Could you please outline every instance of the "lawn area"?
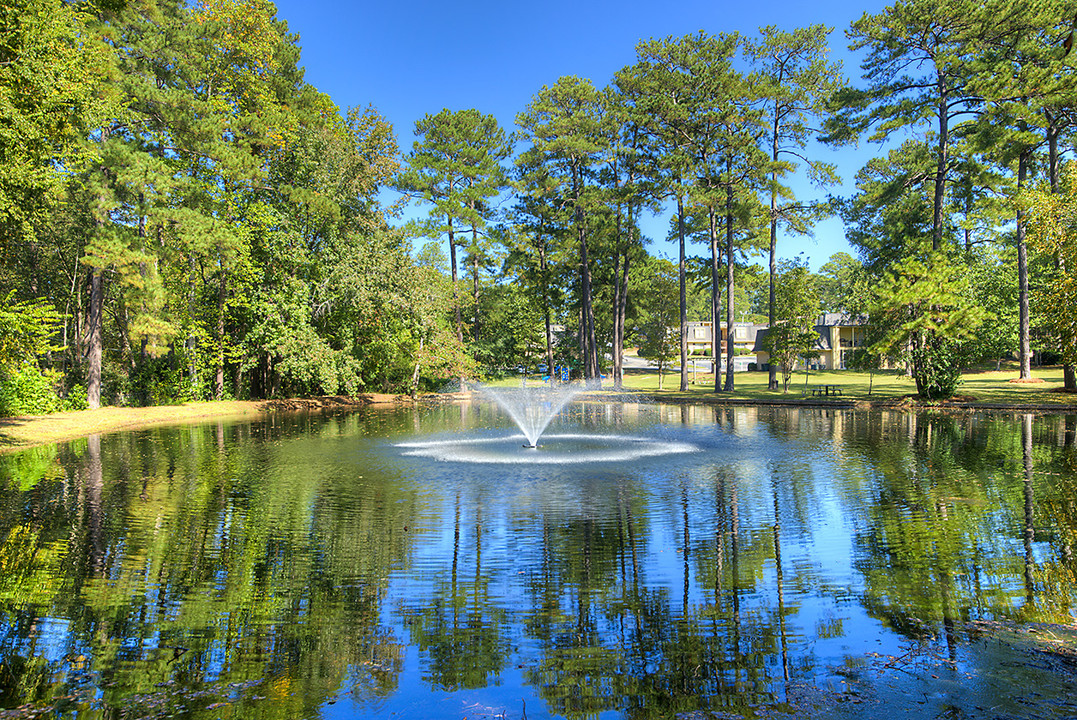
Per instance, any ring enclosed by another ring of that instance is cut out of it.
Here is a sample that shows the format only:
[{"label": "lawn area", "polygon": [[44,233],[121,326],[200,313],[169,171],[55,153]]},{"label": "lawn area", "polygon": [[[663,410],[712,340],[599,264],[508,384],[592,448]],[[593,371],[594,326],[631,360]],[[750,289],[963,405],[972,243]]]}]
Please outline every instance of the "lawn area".
[{"label": "lawn area", "polygon": [[[868,400],[887,400],[898,399],[917,394],[914,380],[893,370],[871,376],[865,372],[839,371],[811,371],[807,377],[801,371],[793,375],[787,392],[767,390],[768,373],[764,372],[743,372],[735,374],[735,391],[726,397],[748,399],[796,399],[806,396],[812,399],[811,389],[819,384],[835,385],[842,389],[841,399]],[[1063,404],[1077,407],[1077,395],[1062,393],[1063,376],[1061,367],[1033,368],[1033,378],[1043,381],[1032,383],[1009,382],[1019,376],[1017,366],[1005,367],[999,371],[978,370],[965,373],[955,399],[987,404],[1035,405],[1050,404]],[[678,390],[679,373],[665,374],[664,391],[658,392],[658,374],[652,370],[626,374],[625,384],[628,389],[643,391],[658,397],[684,397]],[[689,389],[687,396],[713,395],[713,375],[698,373]]]},{"label": "lawn area", "polygon": [[[841,389],[840,399],[830,396],[829,400],[900,400],[916,394],[916,386],[912,379],[897,371],[885,371],[871,376],[866,373],[840,371],[811,371],[807,377],[801,372],[794,373],[787,392],[767,390],[767,372],[739,372],[735,374],[735,391],[730,394],[722,393],[719,397],[742,400],[795,400],[799,399],[826,400],[812,395],[811,388],[820,385],[834,385]],[[1077,395],[1060,392],[1063,385],[1062,367],[1033,368],[1033,378],[1043,382],[1017,383],[1010,381],[1018,377],[1018,367],[1012,363],[999,370],[973,370],[965,373],[954,400],[991,405],[1066,405],[1077,408]],[[689,375],[691,384],[687,393],[678,392],[679,372],[664,372],[664,391],[658,391],[658,375],[654,369],[635,369],[625,371],[625,389],[672,400],[713,398],[713,375],[701,372]],[[511,386],[521,382],[518,378],[500,380],[494,385]],[[607,377],[602,386],[607,389],[612,385]],[[528,382],[542,382],[536,376]]]}]

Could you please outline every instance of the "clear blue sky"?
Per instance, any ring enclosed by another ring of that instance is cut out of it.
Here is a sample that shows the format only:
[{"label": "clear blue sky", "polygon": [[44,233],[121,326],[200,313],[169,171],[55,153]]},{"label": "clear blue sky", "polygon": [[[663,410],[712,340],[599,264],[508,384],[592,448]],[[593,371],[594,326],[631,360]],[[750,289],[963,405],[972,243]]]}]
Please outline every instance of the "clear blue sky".
[{"label": "clear blue sky", "polygon": [[[735,3],[694,0],[651,1],[629,0],[554,0],[541,3],[480,2],[330,2],[326,0],[278,0],[278,14],[299,37],[307,81],[329,95],[340,108],[372,105],[392,123],[403,152],[410,151],[414,121],[445,108],[456,110],[472,107],[495,115],[507,132],[515,129],[515,118],[538,90],[565,74],[586,77],[600,87],[606,85],[617,70],[635,61],[635,44],[640,40],[699,32],[717,33],[737,31],[755,38],[759,27],[772,24],[787,30],[820,22],[835,28],[830,38],[833,58],[844,62],[847,77],[859,78],[859,61],[848,52],[844,30],[865,11],[876,13],[886,4],[882,1],[817,3],[780,0]],[[779,238],[779,253],[785,257],[805,252],[815,270],[837,250],[849,251],[840,221],[833,219],[818,225],[814,239]],[[863,146],[857,150],[818,149],[818,154],[837,164],[845,185],[832,192],[848,193],[854,175],[874,148]],[[643,232],[657,241],[650,250],[671,257],[676,251],[663,243],[667,219],[660,217],[646,220]]]}]

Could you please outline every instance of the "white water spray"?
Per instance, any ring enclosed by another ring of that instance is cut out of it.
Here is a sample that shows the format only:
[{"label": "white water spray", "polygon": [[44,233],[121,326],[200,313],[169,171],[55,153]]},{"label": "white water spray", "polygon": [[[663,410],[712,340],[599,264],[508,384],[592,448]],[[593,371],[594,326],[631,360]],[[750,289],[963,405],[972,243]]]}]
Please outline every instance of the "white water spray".
[{"label": "white water spray", "polygon": [[478,385],[478,391],[495,401],[514,421],[526,438],[528,448],[537,448],[539,438],[553,419],[583,388],[577,385],[568,384],[559,386],[522,386],[518,388],[497,388]]}]

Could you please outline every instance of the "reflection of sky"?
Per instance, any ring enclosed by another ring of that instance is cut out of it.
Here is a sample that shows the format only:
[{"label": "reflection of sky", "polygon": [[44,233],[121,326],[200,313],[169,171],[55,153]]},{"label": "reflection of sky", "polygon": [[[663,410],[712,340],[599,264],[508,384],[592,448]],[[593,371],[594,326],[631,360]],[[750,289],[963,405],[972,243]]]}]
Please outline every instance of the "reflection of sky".
[{"label": "reflection of sky", "polygon": [[[617,655],[639,652],[624,627],[634,618],[623,568],[631,562],[624,531],[627,511],[633,513],[643,594],[657,607],[656,632],[678,633],[686,606],[690,621],[713,618],[715,635],[702,639],[719,646],[731,639],[731,520],[734,489],[738,521],[740,621],[754,643],[777,642],[779,570],[774,561],[775,524],[780,534],[786,643],[796,678],[822,683],[836,681],[835,668],[868,662],[869,653],[900,656],[911,642],[865,611],[868,588],[858,569],[874,557],[869,545],[882,515],[901,527],[899,508],[880,499],[885,482],[870,453],[842,443],[824,413],[801,413],[794,421],[779,412],[662,407],[617,414],[607,407],[571,412],[550,432],[610,437],[647,437],[658,443],[691,445],[695,451],[618,463],[586,462],[549,466],[456,462],[404,456],[401,445],[432,438],[428,428],[411,435],[400,422],[388,423],[383,435],[340,432],[316,440],[274,440],[277,466],[243,468],[254,478],[200,518],[163,517],[158,528],[144,522],[129,527],[109,549],[108,577],[88,578],[86,588],[132,580],[128,613],[146,618],[145,639],[121,638],[121,661],[133,663],[162,658],[162,638],[208,639],[199,649],[203,679],[226,678],[246,652],[285,652],[262,643],[275,637],[302,640],[315,616],[313,596],[292,597],[276,589],[251,601],[300,609],[285,631],[271,611],[258,616],[264,627],[244,625],[251,608],[224,606],[230,590],[248,581],[232,562],[239,551],[261,553],[250,497],[310,471],[319,479],[299,485],[302,493],[274,493],[267,531],[278,544],[270,560],[289,566],[286,572],[333,571],[334,588],[367,588],[379,595],[380,629],[365,628],[380,649],[399,643],[403,666],[392,694],[376,700],[370,667],[352,666],[333,703],[322,706],[326,717],[382,716],[513,716],[548,717],[550,710],[526,677],[549,652],[526,625],[542,612],[531,593],[549,571],[562,593],[555,601],[565,618],[545,618],[555,635],[570,636],[581,594],[582,540],[590,532],[596,581],[590,599],[597,644]],[[507,649],[502,668],[481,689],[451,691],[431,686],[431,654],[412,644],[421,614],[430,612],[435,595],[450,606],[454,549],[460,624],[489,629]],[[1007,501],[999,510],[978,510],[979,526],[966,529],[987,561],[975,579],[996,594],[985,593],[985,615],[1024,604],[1020,469],[972,478],[990,502]],[[365,547],[348,550],[359,555],[329,562],[327,517],[354,515],[375,524],[385,516],[365,511],[388,502],[414,504],[413,513],[386,515],[408,526],[374,527],[369,538],[406,537],[381,566],[360,563]],[[96,640],[76,637],[70,620],[51,616],[34,622],[32,636],[9,641],[14,626],[0,625],[5,651],[37,655],[61,667],[69,653],[100,653]],[[174,526],[201,561],[212,564],[197,587],[183,589],[177,577],[149,583],[150,570],[167,564],[145,540]],[[512,433],[494,415],[451,408],[435,439],[503,437]],[[781,684],[778,648],[764,646],[763,683]],[[969,647],[960,657],[968,666],[1001,667],[1005,660]],[[1042,527],[1033,548],[1036,563],[1051,561],[1050,529]],[[719,545],[724,556],[723,594],[716,599],[712,580]],[[897,615],[911,611],[897,598],[872,598]],[[965,594],[973,584],[956,569],[955,584]],[[652,671],[662,659],[652,646],[646,661]],[[185,494],[189,481],[157,490]],[[313,547],[316,559],[293,555]],[[498,452],[528,453],[523,448],[507,447]],[[913,493],[891,476],[897,491]],[[141,566],[123,573],[125,561]],[[689,538],[685,557],[685,514]],[[231,642],[236,632],[247,644]]]}]

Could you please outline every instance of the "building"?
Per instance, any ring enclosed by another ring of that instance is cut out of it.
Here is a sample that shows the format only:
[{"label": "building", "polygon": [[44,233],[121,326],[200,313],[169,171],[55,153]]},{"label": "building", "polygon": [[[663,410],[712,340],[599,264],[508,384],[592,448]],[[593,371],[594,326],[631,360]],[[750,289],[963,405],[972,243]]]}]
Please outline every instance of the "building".
[{"label": "building", "polygon": [[[732,328],[732,335],[734,346],[734,371],[748,370],[748,364],[757,361],[753,356],[756,334],[763,326],[748,322],[734,322]],[[692,321],[687,324],[687,338],[688,352],[690,356],[710,356],[714,334],[714,324],[710,321]],[[721,369],[724,369],[726,348],[729,334],[726,324],[722,321],[719,325],[720,331],[720,341]]]},{"label": "building", "polygon": [[[865,323],[864,318],[849,315],[845,313],[823,313],[817,320],[815,329],[818,336],[815,347],[818,356],[808,360],[808,370],[825,370],[846,369],[853,352],[865,342]],[[767,330],[762,327],[756,336],[753,348],[760,368],[769,363],[769,354],[763,349],[762,342]]]}]

